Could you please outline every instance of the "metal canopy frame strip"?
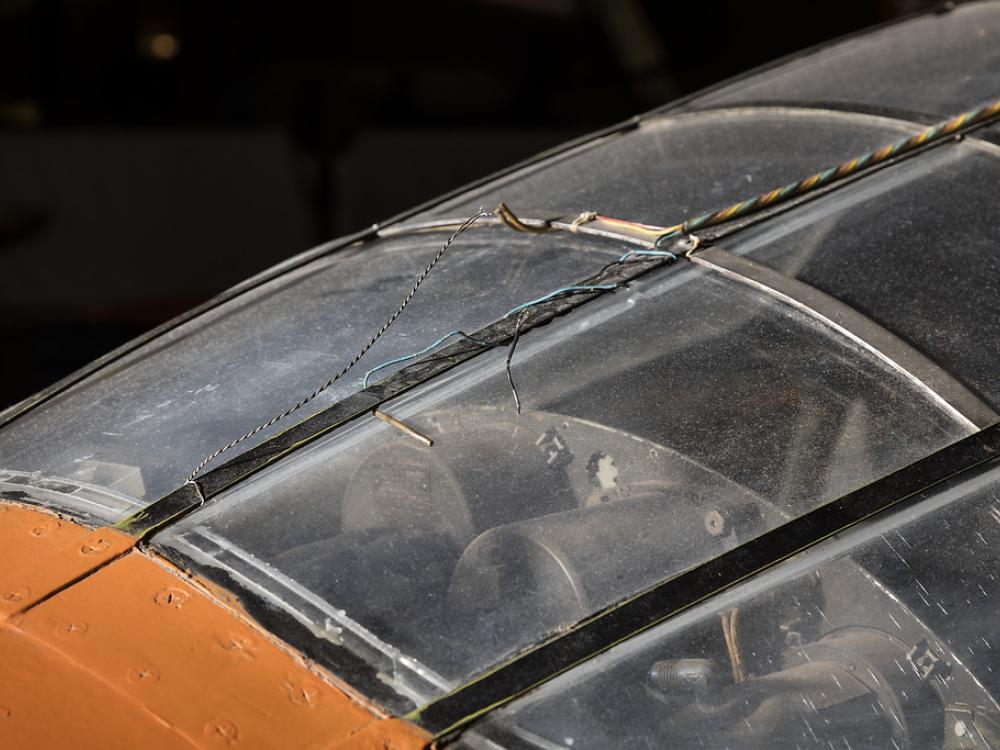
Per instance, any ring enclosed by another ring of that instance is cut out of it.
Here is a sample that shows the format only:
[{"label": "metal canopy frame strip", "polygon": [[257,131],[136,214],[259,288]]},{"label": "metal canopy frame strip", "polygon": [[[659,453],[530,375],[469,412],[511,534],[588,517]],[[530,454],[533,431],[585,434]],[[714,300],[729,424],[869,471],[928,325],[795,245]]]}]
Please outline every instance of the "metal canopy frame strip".
[{"label": "metal canopy frame strip", "polygon": [[917,502],[926,491],[962,473],[996,460],[1000,454],[1000,424],[964,439],[886,477],[809,512],[580,623],[574,629],[550,639],[406,716],[440,740],[489,713],[579,664],[733,586],[819,544],[823,540],[891,510],[900,511]]}]

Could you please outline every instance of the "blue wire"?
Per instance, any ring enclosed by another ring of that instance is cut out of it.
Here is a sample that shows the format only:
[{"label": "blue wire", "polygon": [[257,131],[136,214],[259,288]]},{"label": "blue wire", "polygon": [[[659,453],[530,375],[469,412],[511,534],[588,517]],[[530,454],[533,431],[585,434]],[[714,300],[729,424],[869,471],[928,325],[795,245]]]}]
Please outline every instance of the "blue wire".
[{"label": "blue wire", "polygon": [[656,250],[630,250],[619,258],[618,262],[623,262],[631,256],[644,256],[667,257],[677,261],[678,256],[674,253],[668,251]]},{"label": "blue wire", "polygon": [[[681,235],[683,228],[681,228],[661,236],[655,241],[655,245],[659,247],[666,243],[668,240],[672,240]],[[707,219],[711,214],[707,214],[684,223],[686,228],[691,224],[692,227],[700,226],[697,222],[698,219]]]},{"label": "blue wire", "polygon": [[454,336],[459,335],[483,346],[488,346],[487,343],[469,336],[460,330],[454,330],[443,336],[433,343],[421,350],[407,355],[396,358],[378,365],[366,372],[363,382],[363,387],[368,387],[370,376],[376,372],[392,365],[411,360],[433,350],[446,340]]},{"label": "blue wire", "polygon": [[[363,380],[363,387],[368,388],[370,378],[374,373],[393,365],[408,361],[428,353],[435,349],[448,339],[454,336],[461,336],[482,346],[489,346],[488,343],[474,338],[460,330],[455,330],[446,334],[425,348],[413,353],[384,362],[367,371]],[[568,286],[558,289],[536,299],[517,306],[504,315],[503,319],[508,317],[532,306],[542,303],[562,294],[614,290],[618,288],[618,284],[603,284],[599,285]],[[633,251],[639,253],[672,256],[672,253],[652,251]]]},{"label": "blue wire", "polygon": [[502,318],[506,318],[532,306],[545,302],[559,295],[569,293],[579,293],[595,291],[607,291],[617,289],[619,285],[615,284],[603,284],[599,285],[571,286],[558,289],[536,299],[517,306],[506,313]]}]

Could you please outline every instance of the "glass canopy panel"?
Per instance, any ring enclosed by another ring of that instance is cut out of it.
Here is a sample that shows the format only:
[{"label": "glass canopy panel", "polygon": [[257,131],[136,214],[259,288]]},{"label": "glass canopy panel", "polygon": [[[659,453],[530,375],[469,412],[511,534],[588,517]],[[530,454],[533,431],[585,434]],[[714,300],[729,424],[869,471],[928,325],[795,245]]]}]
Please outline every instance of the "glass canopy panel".
[{"label": "glass canopy panel", "polygon": [[727,250],[742,254],[829,293],[914,345],[995,408],[1000,409],[1000,216],[1000,205],[992,197],[1000,180],[1000,150],[993,146],[947,145],[867,177],[816,202],[797,208],[777,221],[768,222],[720,242]]},{"label": "glass canopy panel", "polygon": [[1000,469],[995,462],[930,493],[906,510],[867,523],[695,607],[562,675],[495,714],[463,739],[463,748],[553,748],[662,747],[807,749],[811,748],[987,748],[1000,746],[1000,653],[996,625],[1000,617],[1000,504]]},{"label": "glass canopy panel", "polygon": [[381,408],[432,440],[431,448],[371,416],[363,417],[239,485],[154,539],[201,565],[204,573],[266,595],[270,605],[290,609],[321,639],[329,632],[369,660],[401,695],[417,705],[505,658],[600,609],[961,438],[967,431],[905,380],[809,317],[756,291],[688,264],[654,274],[520,338],[511,369],[523,409],[518,415],[504,368],[505,351],[491,351]]},{"label": "glass canopy panel", "polygon": [[728,84],[693,101],[688,107],[723,106],[751,103],[837,104],[888,111],[894,110],[943,117],[970,109],[1000,97],[1000,3],[996,2],[961,3],[948,13],[930,14],[840,42],[776,67]]},{"label": "glass canopy panel", "polygon": [[[205,456],[284,410],[340,370],[396,309],[413,282],[449,235],[445,231],[372,241],[317,260],[245,294],[165,334],[0,430],[0,468],[99,485],[148,502],[178,487]],[[351,373],[294,416],[299,420],[360,389],[367,369],[420,349],[454,329],[476,330],[518,304],[594,272],[623,252],[620,247],[570,236],[530,237],[499,228],[473,227],[460,237],[430,275],[399,320]],[[241,450],[285,427],[281,423],[239,446]],[[378,379],[398,369],[399,365],[379,371]]]},{"label": "glass canopy panel", "polygon": [[799,179],[912,133],[914,126],[865,115],[789,109],[731,110],[659,118],[645,122],[635,130],[613,135],[522,169],[438,206],[426,215],[462,216],[482,205],[491,210],[501,201],[529,216],[574,216],[588,209],[619,218],[661,225],[673,224]]}]

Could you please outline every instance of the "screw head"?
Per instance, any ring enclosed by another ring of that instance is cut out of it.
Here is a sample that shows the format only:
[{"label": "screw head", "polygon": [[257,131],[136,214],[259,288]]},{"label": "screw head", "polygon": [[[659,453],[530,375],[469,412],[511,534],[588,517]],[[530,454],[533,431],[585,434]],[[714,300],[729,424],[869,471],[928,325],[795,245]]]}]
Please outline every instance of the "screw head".
[{"label": "screw head", "polygon": [[710,510],[704,514],[704,525],[707,532],[712,536],[720,536],[725,530],[725,518],[716,510]]},{"label": "screw head", "polygon": [[189,593],[179,588],[173,587],[169,587],[162,590],[155,595],[154,600],[157,604],[164,607],[178,609],[182,607],[189,597]]},{"label": "screw head", "polygon": [[63,639],[68,639],[83,636],[90,627],[86,622],[80,621],[73,621],[71,622],[62,622],[57,625],[55,629],[55,635]]},{"label": "screw head", "polygon": [[204,725],[203,732],[209,739],[228,746],[232,746],[238,742],[239,738],[239,731],[237,725],[233,722],[224,718],[212,718]]},{"label": "screw head", "polygon": [[317,685],[290,679],[285,682],[285,689],[292,704],[300,707],[315,708],[319,699],[320,691]]},{"label": "screw head", "polygon": [[257,647],[256,641],[252,638],[246,635],[236,632],[229,632],[219,637],[218,641],[221,648],[226,651],[237,656],[249,658],[254,658],[254,652]]},{"label": "screw head", "polygon": [[30,596],[30,588],[26,586],[19,586],[7,590],[0,594],[0,601],[10,604],[17,604],[27,600]]},{"label": "screw head", "polygon": [[136,685],[151,684],[157,682],[160,677],[160,671],[155,667],[151,665],[142,665],[137,667],[133,667],[129,669],[127,676],[129,682]]},{"label": "screw head", "polygon": [[61,523],[54,519],[50,519],[41,522],[32,528],[30,534],[35,537],[45,537],[55,532],[61,527]]},{"label": "screw head", "polygon": [[86,541],[81,547],[80,552],[81,554],[90,556],[100,554],[105,552],[111,547],[110,542],[102,538],[97,538]]}]

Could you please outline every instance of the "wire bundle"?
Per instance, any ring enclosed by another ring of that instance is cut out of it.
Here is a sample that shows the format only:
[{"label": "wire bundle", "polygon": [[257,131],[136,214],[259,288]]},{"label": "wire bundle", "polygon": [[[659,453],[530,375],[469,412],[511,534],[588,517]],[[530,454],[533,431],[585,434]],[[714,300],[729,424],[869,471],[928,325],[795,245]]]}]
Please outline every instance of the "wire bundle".
[{"label": "wire bundle", "polygon": [[981,124],[1000,115],[1000,99],[973,110],[968,111],[929,127],[918,133],[797,181],[717,211],[700,215],[679,224],[663,228],[657,239],[657,246],[675,237],[700,229],[726,222],[805,194],[844,178],[859,171],[952,135],[961,128]]}]

